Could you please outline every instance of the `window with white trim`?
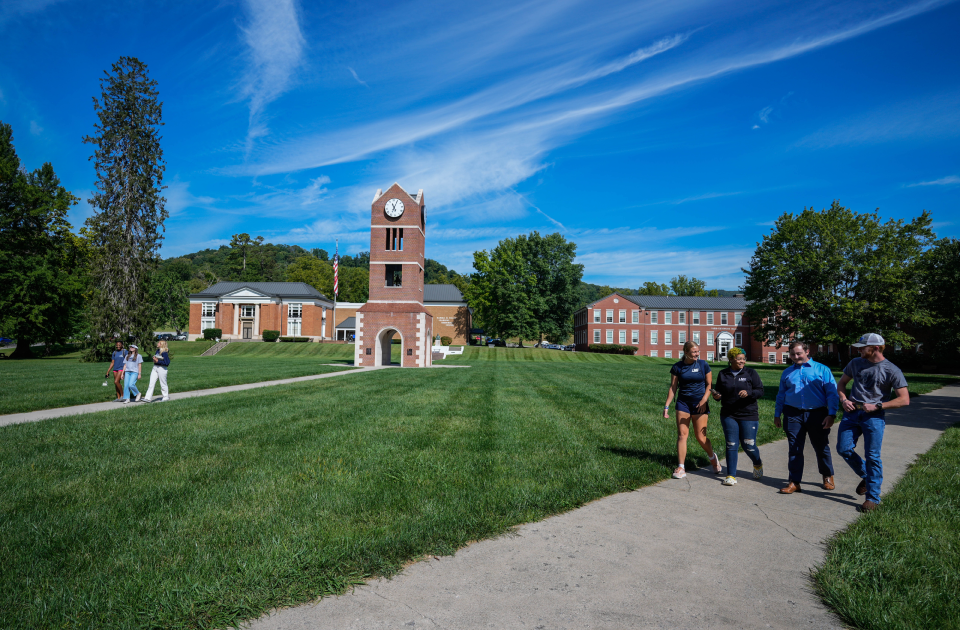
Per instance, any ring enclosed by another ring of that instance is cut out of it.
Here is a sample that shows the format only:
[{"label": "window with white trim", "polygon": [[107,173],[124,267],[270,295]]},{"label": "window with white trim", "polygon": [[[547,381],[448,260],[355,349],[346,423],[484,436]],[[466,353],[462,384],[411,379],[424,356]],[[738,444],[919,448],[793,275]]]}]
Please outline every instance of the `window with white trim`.
[{"label": "window with white trim", "polygon": [[612,330],[607,330],[606,333],[606,343],[611,344],[613,343],[613,335],[614,331]]},{"label": "window with white trim", "polygon": [[598,330],[594,330],[594,343],[600,343],[601,341],[601,331],[597,329]]},{"label": "window with white trim", "polygon": [[768,353],[768,363],[772,364],[776,363],[776,353],[770,352],[772,353]]},{"label": "window with white trim", "polygon": [[626,310],[621,309],[620,311],[619,309],[619,323],[626,323]]},{"label": "window with white trim", "polygon": [[678,344],[682,344],[681,345],[686,343],[686,333],[685,331],[682,331],[678,332]]},{"label": "window with white trim", "polygon": [[667,324],[672,324],[672,314],[674,314],[670,311],[668,311],[664,313],[664,323]]},{"label": "window with white trim", "polygon": [[721,314],[721,325],[728,325],[728,313],[724,312],[722,313]]},{"label": "window with white trim", "polygon": [[714,361],[714,352],[707,351],[707,361]]},{"label": "window with white trim", "polygon": [[650,341],[651,345],[657,345],[658,343],[658,331],[654,330],[650,331]]},{"label": "window with white trim", "polygon": [[714,325],[714,313],[709,311],[706,315],[706,324],[709,325]]},{"label": "window with white trim", "polygon": [[670,350],[666,350],[664,354],[664,358],[672,358],[672,351]]},{"label": "window with white trim", "polygon": [[669,345],[672,344],[672,331],[668,330],[667,329],[664,333],[664,341],[665,345]]},{"label": "window with white trim", "polygon": [[681,324],[685,324],[686,314],[685,312],[678,312],[678,323]]},{"label": "window with white trim", "polygon": [[203,302],[201,309],[201,331],[211,328],[215,328],[215,315],[216,303],[212,302]]},{"label": "window with white trim", "polygon": [[288,305],[287,336],[300,336],[302,327],[302,303],[292,303]]},{"label": "window with white trim", "polygon": [[789,357],[788,353],[782,353],[782,362],[783,364],[787,364],[789,361]]},{"label": "window with white trim", "polygon": [[735,343],[737,347],[741,347],[742,345],[742,333],[735,333]]},{"label": "window with white trim", "polygon": [[653,350],[650,352],[650,356],[655,358],[658,357],[658,352],[657,350]]},{"label": "window with white trim", "polygon": [[693,338],[693,342],[699,345],[700,343],[700,332],[695,330],[692,334]]},{"label": "window with white trim", "polygon": [[598,324],[601,320],[601,310],[599,309],[594,309],[593,314],[594,312],[594,322]]},{"label": "window with white trim", "polygon": [[624,330],[620,330],[619,333],[619,343],[622,344],[626,344],[626,331]]},{"label": "window with white trim", "polygon": [[240,305],[240,317],[247,318],[253,318],[255,315],[255,305]]},{"label": "window with white trim", "polygon": [[714,344],[714,336],[712,332],[707,332],[707,345],[709,346],[713,346]]},{"label": "window with white trim", "polygon": [[632,333],[632,344],[637,345],[639,344],[639,331],[637,330],[633,330]]},{"label": "window with white trim", "polygon": [[651,319],[650,323],[653,324],[658,324],[658,318],[659,312],[657,311],[651,311],[650,313]]},{"label": "window with white trim", "polygon": [[740,312],[736,312],[735,315],[735,325],[739,326],[740,324],[741,326],[742,318],[742,313]]},{"label": "window with white trim", "polygon": [[608,323],[612,323],[613,321],[613,310],[611,309],[607,309],[606,312],[606,322]]},{"label": "window with white trim", "polygon": [[695,325],[699,325],[700,323],[700,311],[696,311],[692,313],[692,324]]},{"label": "window with white trim", "polygon": [[632,313],[632,323],[637,324],[639,323],[639,311],[637,310],[633,310]]}]

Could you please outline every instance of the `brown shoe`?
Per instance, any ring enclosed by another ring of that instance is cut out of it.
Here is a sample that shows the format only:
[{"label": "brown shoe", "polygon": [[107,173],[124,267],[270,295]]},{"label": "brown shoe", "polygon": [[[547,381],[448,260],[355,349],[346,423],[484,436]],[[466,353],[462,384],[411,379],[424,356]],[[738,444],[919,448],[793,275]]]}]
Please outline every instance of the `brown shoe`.
[{"label": "brown shoe", "polygon": [[833,476],[823,476],[823,489],[829,491],[835,489],[835,486]]},{"label": "brown shoe", "polygon": [[857,487],[856,489],[856,493],[861,496],[866,494],[866,479],[864,478]]},{"label": "brown shoe", "polygon": [[868,512],[876,510],[879,505],[870,500],[865,500],[863,504],[858,507],[858,511],[863,512]]},{"label": "brown shoe", "polygon": [[803,492],[800,486],[791,481],[787,486],[779,490],[779,493],[784,494],[792,494],[796,492]]}]

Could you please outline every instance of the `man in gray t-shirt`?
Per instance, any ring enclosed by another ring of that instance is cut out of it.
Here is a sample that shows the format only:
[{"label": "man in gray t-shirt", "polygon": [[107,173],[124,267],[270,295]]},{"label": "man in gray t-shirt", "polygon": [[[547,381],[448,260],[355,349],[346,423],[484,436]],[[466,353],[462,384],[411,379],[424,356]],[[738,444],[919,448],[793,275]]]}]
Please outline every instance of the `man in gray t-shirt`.
[{"label": "man in gray t-shirt", "polygon": [[[859,511],[872,511],[879,505],[882,476],[881,446],[885,425],[885,410],[907,406],[910,402],[907,382],[901,370],[883,357],[885,347],[883,338],[877,334],[870,333],[862,336],[853,346],[860,348],[861,357],[852,359],[846,367],[838,384],[839,396],[845,414],[838,429],[837,444],[838,453],[862,479],[856,493],[867,496]],[[864,437],[865,462],[854,450],[860,435]],[[846,385],[852,380],[854,384],[848,398]],[[896,391],[896,398],[888,401],[891,391]]]}]

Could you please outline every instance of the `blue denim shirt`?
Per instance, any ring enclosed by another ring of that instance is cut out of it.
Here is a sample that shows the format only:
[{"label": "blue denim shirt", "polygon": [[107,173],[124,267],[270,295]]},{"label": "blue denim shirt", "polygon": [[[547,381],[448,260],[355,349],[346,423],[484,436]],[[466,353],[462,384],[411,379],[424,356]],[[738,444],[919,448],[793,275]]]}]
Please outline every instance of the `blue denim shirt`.
[{"label": "blue denim shirt", "polygon": [[812,360],[800,365],[794,364],[784,370],[781,376],[778,393],[776,398],[775,417],[781,417],[784,404],[801,409],[814,409],[827,406],[828,415],[836,415],[839,405],[839,399],[836,382],[832,373],[828,367]]}]

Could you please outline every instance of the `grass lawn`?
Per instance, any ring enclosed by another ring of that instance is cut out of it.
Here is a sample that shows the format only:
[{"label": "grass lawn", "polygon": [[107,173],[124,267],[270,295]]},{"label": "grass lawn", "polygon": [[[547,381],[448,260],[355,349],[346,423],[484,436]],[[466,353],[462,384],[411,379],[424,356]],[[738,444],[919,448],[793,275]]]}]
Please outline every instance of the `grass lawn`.
[{"label": "grass lawn", "polygon": [[[252,351],[262,347],[265,351],[238,359],[226,349],[211,357],[199,357],[212,344],[203,342],[170,342],[172,359],[168,377],[171,392],[176,392],[310,375],[338,370],[322,364],[337,361],[347,364],[342,355],[344,346],[326,346],[340,352],[307,354],[292,352],[285,356],[270,353],[269,348],[277,346],[314,346],[317,350],[322,344],[267,344],[239,343],[234,346],[251,346]],[[111,374],[106,388],[102,386],[108,363],[79,363],[78,354],[63,357],[27,360],[0,360],[0,415],[114,400],[115,390]],[[146,356],[138,389],[146,393],[152,368]],[[352,345],[349,356],[352,360]]]},{"label": "grass lawn", "polygon": [[[408,561],[430,554],[449,554],[465,544],[620,491],[667,479],[674,465],[675,426],[661,417],[669,360],[525,349],[496,361],[498,349],[475,349],[477,353],[446,361],[472,363],[470,369],[394,370],[128,409],[128,413],[99,413],[0,428],[0,627],[223,627],[256,617],[273,607],[305,602],[374,576],[396,574]],[[318,344],[238,344],[231,352],[255,355],[218,357],[235,365],[292,359],[259,357],[286,345],[322,347]],[[761,444],[783,436],[770,422],[774,401],[761,400]],[[911,389],[929,392],[948,378],[911,379]],[[776,390],[780,367],[759,370],[771,396]],[[715,409],[709,431],[714,444],[723,444]],[[687,466],[706,465],[706,458],[694,444]]]},{"label": "grass lawn", "polygon": [[884,496],[881,510],[862,516],[848,528],[829,540],[826,561],[813,575],[820,596],[848,623],[860,629],[916,629],[960,627],[960,425],[955,425],[946,431],[926,454],[921,455],[890,493]]}]

